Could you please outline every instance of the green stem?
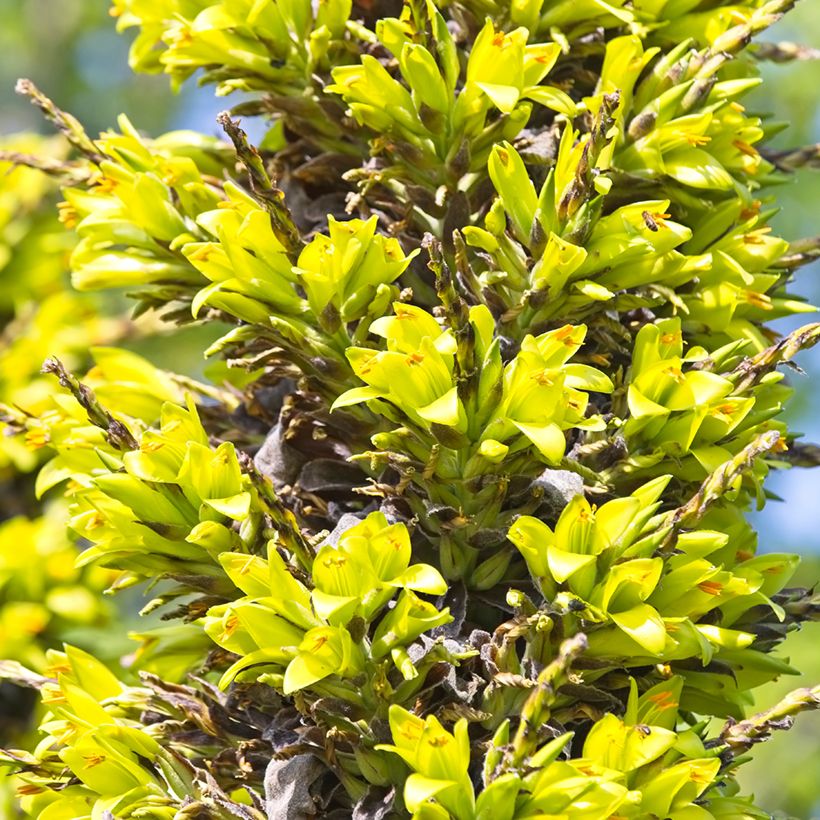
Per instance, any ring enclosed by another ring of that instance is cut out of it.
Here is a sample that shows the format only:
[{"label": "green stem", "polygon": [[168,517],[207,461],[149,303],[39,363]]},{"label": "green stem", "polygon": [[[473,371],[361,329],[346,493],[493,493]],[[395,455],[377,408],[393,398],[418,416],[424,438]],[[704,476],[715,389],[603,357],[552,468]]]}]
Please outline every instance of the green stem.
[{"label": "green stem", "polygon": [[585,634],[579,633],[561,644],[556,658],[542,671],[537,680],[537,684],[525,702],[521,712],[521,717],[516,734],[507,753],[499,769],[499,774],[506,771],[520,769],[528,757],[536,751],[539,740],[539,730],[550,717],[550,710],[556,698],[557,689],[565,682],[572,664],[588,646]]}]

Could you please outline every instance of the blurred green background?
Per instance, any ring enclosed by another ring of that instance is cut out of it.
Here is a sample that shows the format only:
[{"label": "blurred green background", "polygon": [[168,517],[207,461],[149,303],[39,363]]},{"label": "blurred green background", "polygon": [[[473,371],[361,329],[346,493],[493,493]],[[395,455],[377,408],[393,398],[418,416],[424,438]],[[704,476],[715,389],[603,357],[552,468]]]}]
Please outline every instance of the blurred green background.
[{"label": "blurred green background", "polygon": [[[59,105],[77,115],[92,134],[114,124],[117,114],[124,111],[139,128],[153,134],[181,127],[217,134],[215,116],[226,104],[189,81],[178,96],[170,93],[165,77],[133,76],[127,65],[128,38],[116,34],[106,0],[0,0],[0,134],[44,129],[37,111],[12,91],[17,77],[29,77]],[[803,716],[796,729],[757,750],[755,760],[741,771],[744,791],[756,793],[760,805],[778,816],[812,820],[820,817],[820,714]],[[788,503],[773,502],[754,516],[762,550],[798,552],[805,557],[795,583],[812,587],[820,577],[820,471],[793,470],[773,475],[768,486]],[[763,65],[764,86],[749,99],[746,107],[790,124],[790,128],[776,137],[776,146],[786,148],[820,141],[820,61]],[[802,171],[779,192],[781,209],[774,228],[789,239],[820,234],[820,178],[816,172]],[[808,440],[820,443],[820,347],[803,354],[798,363],[815,377],[790,376],[797,392],[787,415],[791,426],[803,432]],[[763,691],[758,702],[763,707],[797,685],[820,682],[820,651],[816,629],[791,636],[784,651],[803,672],[803,678],[785,679]],[[138,345],[139,350],[158,364],[195,373],[201,372],[201,350],[208,344],[195,329],[169,345],[161,333]],[[769,41],[793,41],[820,49],[820,18],[816,2],[804,1],[761,39]],[[820,304],[820,264],[802,270],[797,289],[815,304]],[[798,325],[798,321],[778,327],[784,332]]]}]

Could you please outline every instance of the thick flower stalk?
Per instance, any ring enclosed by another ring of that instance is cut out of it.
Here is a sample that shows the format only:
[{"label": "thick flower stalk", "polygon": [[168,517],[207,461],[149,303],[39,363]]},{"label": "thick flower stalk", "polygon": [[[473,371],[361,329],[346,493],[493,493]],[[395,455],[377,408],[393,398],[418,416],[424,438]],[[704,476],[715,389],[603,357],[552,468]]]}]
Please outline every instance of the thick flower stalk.
[{"label": "thick flower stalk", "polygon": [[[82,292],[125,287],[138,312],[157,311],[168,323],[229,323],[208,351],[214,384],[163,371],[130,352],[95,347],[91,369],[58,348],[45,366],[53,391],[30,408],[8,410],[15,445],[41,451],[36,493],[62,498],[82,573],[108,572],[110,593],[139,585],[154,595],[143,608],[168,622],[130,635],[138,644],[123,666],[112,669],[72,646],[0,664],[9,684],[37,689],[45,711],[39,744],[3,752],[0,763],[17,777],[21,815],[45,818],[380,818],[629,820],[767,817],[738,788],[734,775],[755,744],[818,703],[815,690],[803,689],[754,717],[770,681],[796,672],[780,649],[785,637],[819,612],[812,591],[788,588],[797,557],[761,551],[745,513],[766,502],[768,470],[817,462],[813,447],[797,443],[780,414],[790,394],[781,366],[820,338],[814,323],[780,339],[766,322],[815,310],[791,291],[795,270],[816,256],[816,242],[788,243],[771,232],[772,189],[809,151],[773,154],[766,144],[775,126],[741,101],[759,83],[752,40],[790,8],[784,0],[723,5],[572,2],[364,2],[115,0],[119,28],[138,28],[130,56],[136,70],[168,73],[175,86],[195,73],[221,95],[251,94],[218,118],[225,140],[180,131],[149,139],[125,119],[96,139],[28,82],[19,86],[74,146],[70,161],[25,160],[62,181],[61,220],[79,238],[69,258],[74,284]],[[263,116],[270,129],[256,148],[239,119]]]}]

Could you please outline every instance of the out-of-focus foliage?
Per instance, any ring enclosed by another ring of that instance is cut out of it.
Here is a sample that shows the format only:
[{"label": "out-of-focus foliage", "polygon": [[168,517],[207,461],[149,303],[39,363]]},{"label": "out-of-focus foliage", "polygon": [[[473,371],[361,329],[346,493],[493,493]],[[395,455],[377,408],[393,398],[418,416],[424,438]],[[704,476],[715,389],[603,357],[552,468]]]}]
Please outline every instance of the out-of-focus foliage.
[{"label": "out-of-focus foliage", "polygon": [[0,105],[3,115],[0,133],[44,131],[37,112],[14,102],[13,91],[16,77],[29,77],[37,83],[48,84],[50,91],[94,129],[101,129],[113,121],[122,110],[138,113],[146,128],[157,130],[167,126],[168,119],[176,105],[173,96],[163,84],[132,74],[127,67],[127,48],[115,32],[107,4],[77,0],[61,0],[58,7],[49,0],[21,0],[17,2],[5,2],[0,9]]},{"label": "out-of-focus foliage", "polygon": [[3,658],[19,661],[41,672],[46,666],[45,652],[48,647],[58,645],[61,639],[83,640],[83,628],[104,626],[110,614],[110,604],[100,598],[100,593],[112,578],[111,574],[94,569],[78,570],[75,566],[77,547],[66,535],[64,524],[64,507],[55,506],[36,519],[18,517],[7,520],[0,527],[0,648]]},{"label": "out-of-focus foliage", "polygon": [[[0,237],[0,283],[2,287],[2,345],[0,351],[0,403],[4,415],[0,443],[0,479],[3,483],[3,519],[0,547],[2,551],[2,579],[0,587],[3,656],[42,668],[45,648],[58,642],[70,624],[89,625],[103,621],[107,609],[97,597],[104,585],[105,574],[82,572],[74,567],[76,549],[63,528],[64,507],[59,501],[42,517],[28,518],[33,500],[29,474],[42,463],[42,447],[48,442],[33,435],[24,441],[14,436],[13,417],[42,414],[49,407],[54,385],[40,371],[42,358],[54,354],[83,366],[89,345],[112,338],[120,324],[99,316],[99,300],[67,291],[67,261],[73,243],[54,216],[55,182],[38,171],[6,163],[0,164]],[[60,162],[67,152],[67,145],[55,138],[47,141],[33,135],[2,140],[0,149],[11,154],[36,153],[45,159]]]},{"label": "out-of-focus foliage", "polygon": [[[13,403],[26,412],[36,414],[42,412],[54,386],[38,372],[48,355],[59,355],[77,366],[85,363],[88,346],[114,337],[118,331],[118,323],[99,316],[100,300],[73,293],[66,288],[68,259],[74,242],[55,218],[54,207],[56,184],[43,173],[11,162],[0,163],[0,283],[0,308],[3,324],[0,352],[0,400],[5,404]],[[10,155],[37,154],[58,163],[66,156],[68,146],[57,138],[47,140],[31,135],[0,140],[0,150]],[[22,442],[5,436],[0,442],[0,468],[8,475],[15,470],[30,471],[37,462],[36,453]]]},{"label": "out-of-focus foliage", "polygon": [[[794,582],[807,587],[815,583],[819,573],[820,539],[812,510],[812,500],[820,490],[818,473],[793,470],[772,476],[771,489],[790,503],[769,505],[753,519],[760,528],[761,547],[768,551],[798,551],[804,558]],[[814,80],[819,67],[816,59],[784,63],[766,62],[761,66],[764,83],[751,96],[752,105],[758,110],[772,112],[774,119],[788,123],[789,128],[775,137],[774,144],[785,150],[794,145],[817,143],[820,139],[820,116]],[[740,780],[747,791],[754,791],[760,804],[771,811],[780,811],[795,817],[810,817],[820,812],[820,801],[810,767],[798,769],[791,765],[790,755],[779,754],[774,746],[763,746],[741,772]],[[790,240],[817,234],[816,214],[820,208],[820,190],[812,169],[802,168],[795,172],[793,181],[778,191],[780,211],[772,220],[776,230]],[[766,35],[766,41],[797,43],[820,52],[820,22],[808,3],[798,3],[795,8]],[[814,382],[796,374],[791,380],[796,392],[784,415],[790,425],[814,442],[820,434],[814,410],[818,393]],[[802,680],[810,682],[819,678],[818,657],[810,631],[790,638],[788,646],[791,663],[802,672]],[[799,760],[812,761],[820,758],[820,741],[813,720],[795,724],[789,743]],[[799,275],[800,287],[816,305],[820,300],[817,276],[820,267],[816,261]],[[796,361],[810,373],[820,366],[820,355],[817,348],[800,354]],[[772,687],[772,693],[782,694],[792,683],[782,679]]]},{"label": "out-of-focus foliage", "polygon": [[[56,188],[54,180],[39,172],[11,161],[0,163],[0,406],[2,413],[0,447],[0,489],[2,493],[0,533],[0,656],[39,671],[46,670],[46,651],[68,639],[84,644],[95,644],[111,621],[113,607],[100,595],[114,576],[102,569],[76,567],[77,545],[65,528],[66,505],[59,498],[37,510],[34,505],[34,469],[42,464],[44,440],[33,437],[23,440],[12,435],[15,417],[45,413],[54,387],[40,371],[42,357],[56,354],[80,367],[86,363],[88,346],[118,336],[121,322],[100,317],[100,299],[68,291],[67,259],[74,242],[58,222],[54,209]],[[66,158],[68,145],[58,138],[44,139],[31,134],[0,140],[0,149],[15,161],[18,155],[37,154],[44,162],[58,164]],[[4,682],[1,694],[0,735],[5,743],[26,731],[32,703],[16,689]]]}]

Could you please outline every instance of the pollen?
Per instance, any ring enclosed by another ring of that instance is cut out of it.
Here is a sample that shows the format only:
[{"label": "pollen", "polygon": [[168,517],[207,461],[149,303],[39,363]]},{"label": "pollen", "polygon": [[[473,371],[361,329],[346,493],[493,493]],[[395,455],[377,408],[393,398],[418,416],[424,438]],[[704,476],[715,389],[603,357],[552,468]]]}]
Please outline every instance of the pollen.
[{"label": "pollen", "polygon": [[95,511],[87,520],[85,528],[87,530],[93,530],[102,526],[106,523],[106,519],[104,517],[99,511]]},{"label": "pollen", "polygon": [[105,194],[113,193],[119,185],[119,182],[114,178],[102,176],[95,186],[95,192]]},{"label": "pollen", "polygon": [[214,468],[218,468],[227,466],[229,462],[229,457],[227,452],[223,451],[215,453],[211,460],[211,464]]},{"label": "pollen", "polygon": [[412,741],[417,741],[422,734],[423,728],[414,723],[408,723],[400,730],[400,734],[407,740]]},{"label": "pollen", "polygon": [[723,584],[716,581],[703,581],[697,585],[700,590],[706,594],[715,596],[720,595],[723,589]]},{"label": "pollen", "polygon": [[738,217],[743,220],[747,220],[759,215],[763,203],[759,200],[754,200],[749,206],[741,210]]},{"label": "pollen", "polygon": [[661,371],[672,379],[679,384],[683,384],[685,381],[685,377],[682,371],[679,367],[674,366],[670,366]]},{"label": "pollen", "polygon": [[542,370],[536,372],[532,374],[531,378],[539,384],[539,385],[548,387],[553,385],[554,381],[548,376],[546,370]]},{"label": "pollen", "polygon": [[740,140],[733,140],[732,145],[739,151],[746,156],[757,157],[758,153],[756,149],[746,141]]},{"label": "pollen", "polygon": [[678,702],[674,699],[673,694],[669,691],[663,691],[648,697],[648,700],[654,704],[659,710],[664,711],[678,707]]},{"label": "pollen", "polygon": [[504,45],[505,40],[505,36],[503,32],[497,32],[493,38],[492,42],[493,46],[500,47]]},{"label": "pollen", "polygon": [[711,137],[706,135],[698,134],[687,134],[685,136],[686,142],[690,145],[694,147],[705,145],[711,141]]},{"label": "pollen", "polygon": [[192,33],[187,27],[179,30],[176,34],[171,36],[172,41],[175,48],[185,47],[193,44],[194,40]]},{"label": "pollen", "polygon": [[193,261],[208,262],[216,249],[210,244],[206,244],[198,248],[189,254],[188,258]]},{"label": "pollen", "polygon": [[409,366],[415,366],[422,363],[425,358],[424,354],[415,352],[406,356],[405,363]]},{"label": "pollen", "polygon": [[749,304],[763,310],[771,310],[772,308],[771,299],[767,296],[765,294],[753,291],[746,291],[745,296],[745,301]]},{"label": "pollen", "polygon": [[46,791],[44,787],[34,784],[24,784],[16,788],[17,795],[22,797],[34,795],[42,793]]},{"label": "pollen", "polygon": [[40,690],[41,701],[45,704],[56,704],[65,703],[66,700],[61,688],[54,684],[44,684]]},{"label": "pollen", "polygon": [[45,671],[47,677],[56,679],[61,674],[71,674],[72,670],[71,666],[65,661],[59,661],[47,667]]},{"label": "pollen", "polygon": [[38,449],[47,445],[50,440],[49,434],[43,430],[32,430],[27,432],[24,438],[26,446],[32,449]]},{"label": "pollen", "polygon": [[703,784],[707,784],[712,782],[711,776],[697,769],[694,768],[690,770],[689,775],[690,780],[696,783]]},{"label": "pollen", "polygon": [[71,229],[75,228],[79,221],[79,215],[75,208],[68,202],[62,202],[58,204],[58,219],[66,228]]},{"label": "pollen", "polygon": [[768,234],[772,230],[770,226],[766,226],[744,234],[743,238],[743,242],[748,245],[759,245],[764,243],[766,234]]},{"label": "pollen", "polygon": [[440,748],[446,746],[450,742],[450,738],[446,735],[442,734],[429,738],[427,742],[432,746],[436,748]]},{"label": "pollen", "polygon": [[148,440],[143,440],[140,444],[140,451],[146,453],[156,452],[166,445],[165,443],[156,439],[150,439]]},{"label": "pollen", "polygon": [[559,329],[554,335],[555,339],[563,343],[567,346],[574,346],[576,342],[574,337],[575,327],[568,324]]},{"label": "pollen", "polygon": [[225,620],[222,633],[220,637],[220,640],[224,641],[229,639],[236,631],[239,626],[239,618],[232,612]]}]

